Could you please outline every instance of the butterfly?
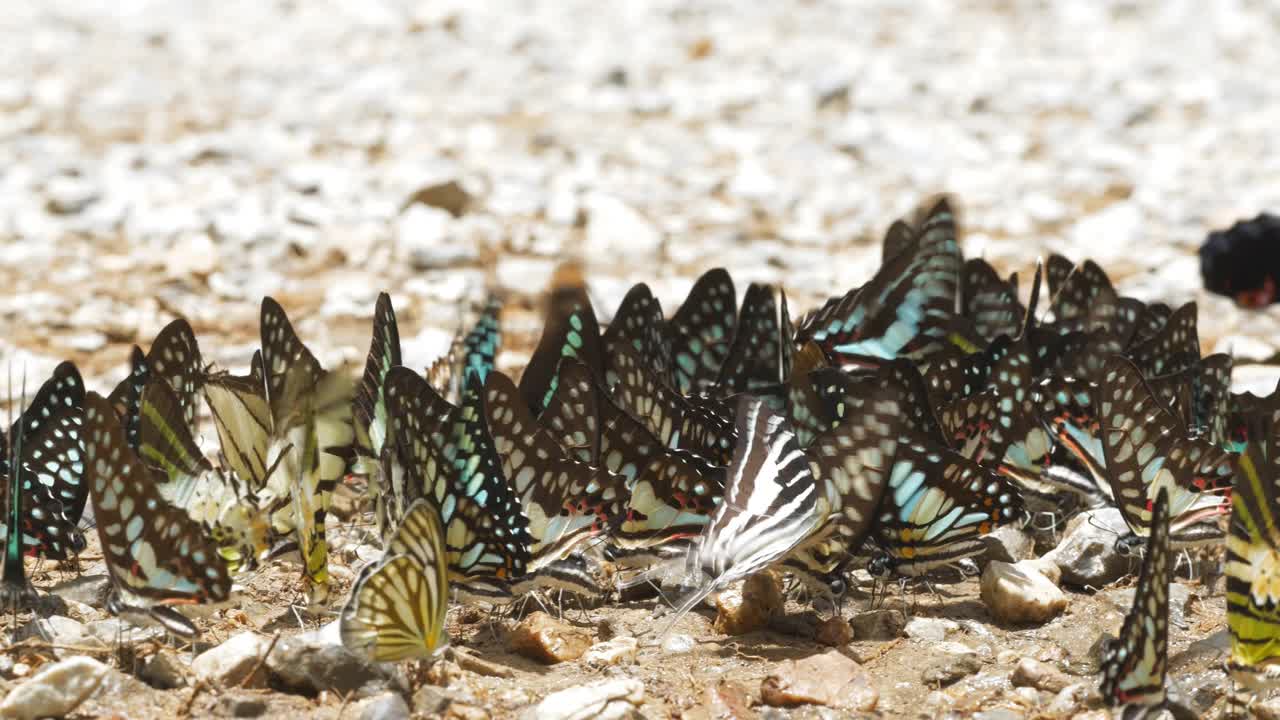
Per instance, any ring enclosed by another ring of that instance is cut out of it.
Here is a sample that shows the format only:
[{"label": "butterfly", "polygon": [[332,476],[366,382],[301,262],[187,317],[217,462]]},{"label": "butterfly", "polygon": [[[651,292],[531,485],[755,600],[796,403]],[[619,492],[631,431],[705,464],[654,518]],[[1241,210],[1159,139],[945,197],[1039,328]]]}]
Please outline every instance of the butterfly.
[{"label": "butterfly", "polygon": [[519,390],[536,418],[543,412],[555,391],[558,367],[564,358],[574,358],[586,365],[595,378],[604,377],[604,358],[601,348],[601,336],[595,313],[585,288],[580,284],[574,283],[556,287],[552,292],[546,321],[542,335],[519,381]]},{"label": "butterfly", "polygon": [[979,538],[998,526],[1015,520],[1022,512],[1022,498],[1017,488],[1009,479],[982,467],[952,450],[928,442],[917,434],[906,431],[900,438],[893,461],[887,472],[888,478],[873,539],[879,548],[868,569],[873,576],[883,578],[894,572],[901,575],[919,576],[934,568],[982,553],[984,547]]},{"label": "butterfly", "polygon": [[436,360],[427,370],[427,379],[450,403],[458,403],[465,390],[464,385],[470,377],[482,384],[489,371],[493,369],[496,356],[501,343],[500,315],[503,303],[495,296],[490,296],[476,322],[468,332],[457,336],[446,354]]},{"label": "butterfly", "polygon": [[1268,412],[1253,419],[1245,452],[1238,456],[1234,481],[1233,506],[1227,544],[1226,572],[1227,622],[1231,638],[1231,650],[1227,666],[1235,687],[1229,698],[1229,716],[1244,718],[1251,697],[1280,685],[1280,589],[1275,578],[1280,577],[1280,467],[1280,437],[1276,433],[1280,420],[1280,412]]},{"label": "butterfly", "polygon": [[1194,302],[1188,302],[1175,311],[1159,331],[1151,337],[1130,347],[1125,353],[1145,376],[1157,376],[1183,371],[1199,362],[1201,357],[1197,326],[1198,309]]},{"label": "butterfly", "polygon": [[602,343],[606,361],[606,382],[610,387],[617,383],[617,373],[608,359],[616,356],[620,347],[628,346],[641,357],[649,361],[651,370],[660,377],[671,380],[670,349],[665,332],[665,321],[661,305],[646,284],[638,283],[627,292],[602,336]]},{"label": "butterfly", "polygon": [[700,533],[723,495],[725,468],[716,466],[690,452],[667,447],[643,425],[614,405],[583,364],[567,361],[561,364],[556,393],[537,423],[552,436],[566,453],[588,464],[621,476],[626,484],[624,519],[607,533],[608,550],[619,565],[628,567],[645,565],[659,557],[669,558]]},{"label": "butterfly", "polygon": [[781,559],[812,533],[818,521],[818,492],[807,458],[799,446],[783,415],[769,409],[760,399],[743,396],[737,403],[736,424],[740,438],[727,472],[724,499],[718,506],[688,557],[687,568],[699,586],[676,611],[672,624],[708,595],[737,580],[747,577]]},{"label": "butterfly", "polygon": [[203,525],[232,574],[253,568],[269,551],[272,537],[258,498],[245,482],[234,474],[220,471],[203,454],[196,443],[177,394],[165,380],[154,376],[145,386],[141,397],[138,457],[156,472],[157,491],[165,501],[186,511],[190,517]]},{"label": "butterfly", "polygon": [[444,531],[449,584],[460,595],[492,601],[510,600],[512,580],[526,576],[531,560],[529,522],[502,473],[501,459],[488,436],[481,390],[471,384],[460,408],[445,401],[420,375],[404,367],[394,367],[388,374],[384,388],[395,451],[384,450],[387,477],[403,471],[406,487],[417,487],[439,512]]},{"label": "butterfly", "polygon": [[494,447],[502,461],[502,474],[518,498],[529,523],[531,560],[529,570],[535,572],[545,565],[565,557],[584,540],[604,532],[623,518],[628,494],[625,477],[568,456],[552,435],[539,426],[521,399],[514,383],[505,374],[495,371],[490,373],[484,387],[485,421]]},{"label": "butterfly", "polygon": [[1163,487],[1158,493],[1153,507],[1152,522],[1132,607],[1126,616],[1118,638],[1109,640],[1103,645],[1101,695],[1108,706],[1126,706],[1124,717],[1142,716],[1151,708],[1165,705],[1166,699],[1165,683],[1166,679],[1169,612],[1169,588],[1172,572],[1169,545],[1169,497]]},{"label": "butterfly", "polygon": [[1001,279],[991,265],[980,257],[965,261],[961,275],[961,315],[973,320],[975,329],[982,337],[992,340],[1002,335],[1015,336],[1020,329],[1025,311],[1017,296],[1017,275],[1013,275],[1007,280]]},{"label": "butterfly", "polygon": [[131,447],[138,448],[139,409],[142,391],[152,377],[162,378],[171,386],[177,395],[187,425],[194,425],[197,409],[197,398],[206,376],[198,346],[190,324],[184,318],[177,318],[162,329],[145,355],[138,346],[133,347],[130,358],[130,373],[110,394],[109,399],[124,420]]},{"label": "butterfly", "polygon": [[925,359],[944,348],[954,320],[961,265],[954,214],[945,198],[934,205],[908,245],[882,266],[867,284],[827,303],[801,322],[797,339],[801,343],[811,339],[820,346],[835,365],[847,368],[874,367],[886,360],[902,357],[918,360]]},{"label": "butterfly", "polygon": [[84,451],[86,472],[101,548],[115,590],[109,606],[116,612],[141,609],[173,630],[189,636],[197,633],[193,625],[177,614],[163,612],[163,608],[173,605],[224,601],[229,595],[231,585],[226,568],[201,526],[190,518],[184,510],[172,506],[161,497],[155,471],[147,467],[132,450],[112,404],[96,393],[87,393],[84,403]]},{"label": "butterfly", "polygon": [[448,574],[445,533],[438,511],[426,499],[418,499],[411,505],[390,539],[382,559],[363,569],[355,582],[349,599],[340,616],[340,632],[343,644],[349,648],[365,654],[376,662],[391,662],[430,657],[448,644],[444,625],[448,604]]},{"label": "butterfly", "polygon": [[360,468],[368,478],[368,490],[374,505],[374,517],[379,536],[386,541],[391,530],[396,527],[407,506],[404,487],[390,484],[390,479],[382,477],[379,459],[387,440],[388,422],[384,388],[385,379],[391,368],[402,364],[400,339],[394,310],[389,294],[379,293],[375,307],[372,339],[362,378],[356,390],[353,411],[354,427],[361,452]]},{"label": "butterfly", "polygon": [[[1206,441],[1188,436],[1186,429],[1151,393],[1137,367],[1131,361],[1116,355],[1109,364],[1100,387],[1096,408],[1101,426],[1100,438],[1107,485],[1101,489],[1108,490],[1135,536],[1146,537],[1149,533],[1152,504],[1159,489],[1164,486],[1170,495],[1171,537],[1176,547],[1204,541],[1191,533],[1201,530],[1193,526],[1201,520],[1225,513],[1230,505],[1229,490],[1233,469],[1229,454]],[[1214,531],[1207,539],[1216,540],[1220,536]]]},{"label": "butterfly", "polygon": [[886,383],[876,383],[867,387],[865,393],[845,395],[835,401],[840,406],[835,413],[843,419],[837,424],[816,434],[813,442],[806,450],[810,471],[818,488],[817,511],[819,519],[814,530],[785,560],[787,568],[805,585],[820,592],[829,592],[832,578],[841,575],[852,554],[860,550],[874,528],[887,484],[887,471],[897,452],[905,403],[898,389]]},{"label": "butterfly", "polygon": [[613,390],[613,401],[643,425],[669,448],[684,449],[714,464],[727,464],[735,444],[735,427],[720,401],[703,398],[683,396],[648,369],[644,361],[628,348],[622,347],[613,358],[619,379]]},{"label": "butterfly", "polygon": [[[0,432],[0,483],[4,488],[9,514],[6,518],[6,531],[21,528],[13,537],[21,537],[21,553],[62,560],[84,549],[85,541],[77,526],[88,498],[88,486],[84,478],[82,437],[84,385],[77,369],[71,362],[62,362],[41,386],[26,409],[10,429],[8,452]],[[16,498],[12,493],[12,486],[19,489]],[[21,503],[21,510],[15,510],[15,503]]]},{"label": "butterfly", "polygon": [[682,395],[700,394],[709,391],[720,377],[722,369],[731,352],[731,345],[737,329],[737,312],[736,293],[730,274],[724,268],[715,268],[704,273],[694,284],[685,300],[664,326],[666,333],[666,342],[670,349],[674,388]]},{"label": "butterfly", "polygon": [[273,298],[265,297],[262,304],[260,325],[263,375],[271,421],[271,436],[279,465],[273,490],[276,501],[285,499],[290,511],[273,515],[273,523],[279,532],[294,532],[302,558],[312,603],[323,603],[328,591],[327,544],[325,538],[325,520],[334,487],[346,471],[347,460],[343,453],[353,445],[352,405],[354,386],[347,378],[337,372],[326,372],[298,337],[282,307]]},{"label": "butterfly", "polygon": [[785,294],[779,288],[778,301],[774,300],[774,289],[767,284],[753,283],[747,289],[736,325],[734,337],[715,384],[717,392],[728,395],[748,391],[757,392],[764,388],[776,386],[790,376],[791,371],[794,331],[789,316]]}]

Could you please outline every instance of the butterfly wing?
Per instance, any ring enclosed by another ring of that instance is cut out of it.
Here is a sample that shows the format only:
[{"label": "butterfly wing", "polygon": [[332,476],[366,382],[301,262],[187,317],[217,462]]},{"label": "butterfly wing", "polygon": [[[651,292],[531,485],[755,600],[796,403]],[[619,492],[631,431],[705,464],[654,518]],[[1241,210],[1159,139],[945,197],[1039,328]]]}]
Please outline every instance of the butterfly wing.
[{"label": "butterfly wing", "polygon": [[395,662],[432,656],[448,643],[444,625],[448,602],[448,584],[444,529],[437,510],[426,499],[418,499],[408,510],[396,531],[383,559],[363,570],[357,579],[348,602],[341,615],[340,629],[343,645],[367,655],[377,662]]},{"label": "butterfly wing", "polygon": [[715,268],[704,273],[694,284],[685,300],[665,326],[668,345],[670,349],[675,389],[683,395],[705,392],[714,385],[729,354],[737,323],[736,291],[729,273],[724,268]]},{"label": "butterfly wing", "polygon": [[111,403],[95,393],[85,395],[85,454],[86,472],[103,554],[116,589],[129,603],[142,605],[217,602],[227,599],[231,585],[226,568],[200,526],[181,509],[168,504],[160,495],[153,470],[148,469],[130,448]]},{"label": "butterfly wing", "polygon": [[1101,692],[1106,704],[1112,706],[1132,705],[1155,706],[1165,703],[1169,609],[1169,589],[1172,573],[1169,536],[1169,500],[1166,490],[1160,489],[1154,504],[1151,527],[1132,607],[1126,617],[1118,638],[1106,645],[1103,654]]}]

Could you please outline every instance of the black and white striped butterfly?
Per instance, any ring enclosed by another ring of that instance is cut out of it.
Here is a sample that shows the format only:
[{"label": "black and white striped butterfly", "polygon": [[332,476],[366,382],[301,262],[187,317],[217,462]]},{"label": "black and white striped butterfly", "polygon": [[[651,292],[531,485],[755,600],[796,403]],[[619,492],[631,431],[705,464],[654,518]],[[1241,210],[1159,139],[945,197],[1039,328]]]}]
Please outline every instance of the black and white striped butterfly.
[{"label": "black and white striped butterfly", "polygon": [[811,534],[820,520],[818,512],[818,493],[808,459],[800,447],[784,415],[768,408],[761,399],[744,396],[738,402],[736,422],[739,440],[728,470],[724,497],[688,557],[687,570],[698,586],[675,613],[676,620],[710,594],[769,566],[785,557]]}]

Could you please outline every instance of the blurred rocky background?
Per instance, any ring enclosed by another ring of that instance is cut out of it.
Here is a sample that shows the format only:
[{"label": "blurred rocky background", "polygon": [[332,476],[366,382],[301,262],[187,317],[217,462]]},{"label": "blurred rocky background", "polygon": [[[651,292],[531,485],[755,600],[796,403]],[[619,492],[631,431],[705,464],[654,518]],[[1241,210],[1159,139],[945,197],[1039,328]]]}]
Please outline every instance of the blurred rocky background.
[{"label": "blurred rocky background", "polygon": [[1269,2],[1090,2],[810,1],[789,3],[677,2],[211,2],[16,0],[0,15],[0,355],[38,379],[63,357],[80,363],[92,389],[106,390],[124,374],[129,344],[145,344],[176,313],[191,319],[207,359],[242,369],[256,340],[258,303],[264,293],[278,297],[324,362],[358,361],[367,347],[371,309],[378,290],[393,292],[409,359],[421,366],[441,350],[491,287],[508,294],[506,368],[519,365],[539,329],[538,300],[559,262],[580,260],[604,320],[633,281],[646,280],[670,311],[704,269],[726,265],[740,284],[765,279],[783,283],[797,312],[866,280],[879,260],[879,237],[891,221],[934,193],[951,192],[963,207],[964,250],[1026,277],[1038,257],[1052,251],[1099,261],[1123,293],[1173,303],[1198,300],[1204,352],[1232,349],[1241,360],[1267,358],[1280,346],[1280,317],[1246,312],[1201,291],[1195,250],[1208,230],[1280,205],[1279,5]]}]

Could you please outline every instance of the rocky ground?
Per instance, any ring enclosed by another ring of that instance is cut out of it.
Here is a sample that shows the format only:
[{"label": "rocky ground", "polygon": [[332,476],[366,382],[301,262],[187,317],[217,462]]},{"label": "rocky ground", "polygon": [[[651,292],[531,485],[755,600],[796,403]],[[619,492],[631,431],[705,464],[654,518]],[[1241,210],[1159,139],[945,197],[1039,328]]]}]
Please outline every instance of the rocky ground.
[{"label": "rocky ground", "polygon": [[[1280,347],[1280,315],[1244,312],[1200,290],[1195,249],[1207,230],[1280,205],[1277,121],[1280,9],[1270,3],[810,2],[777,4],[687,3],[101,2],[11,2],[0,17],[0,355],[34,382],[65,357],[79,364],[91,389],[106,391],[124,376],[129,345],[147,342],[175,314],[191,320],[207,359],[243,371],[257,339],[258,299],[271,293],[289,310],[302,336],[328,365],[362,361],[375,294],[386,288],[395,297],[408,359],[426,365],[493,287],[508,297],[501,368],[517,371],[539,332],[539,300],[558,262],[581,261],[605,319],[631,283],[644,279],[671,310],[702,270],[724,264],[743,288],[754,279],[783,283],[796,309],[864,281],[879,259],[878,237],[892,220],[935,192],[952,192],[963,208],[965,252],[1022,272],[1050,250],[1098,260],[1125,294],[1199,306],[1203,349],[1237,354],[1237,388],[1271,389],[1277,372],[1260,364]],[[872,611],[857,597],[845,606],[855,637],[835,654],[813,642],[820,618],[794,601],[769,631],[727,638],[699,614],[684,619],[662,647],[629,651],[625,638],[651,626],[652,601],[564,614],[581,644],[613,639],[603,658],[544,666],[509,650],[516,622],[462,608],[450,620],[455,640],[479,657],[397,671],[414,712],[512,716],[556,691],[597,682],[601,706],[656,717],[689,712],[808,716],[848,712],[874,688],[882,716],[1065,717],[1088,705],[1098,635],[1117,629],[1132,578],[1106,588],[1063,576],[1061,597],[1041,585],[1054,619],[1017,624],[995,622],[976,580],[946,576]],[[204,640],[227,656],[203,661],[135,630],[117,652],[118,625],[101,613],[92,548],[81,571],[32,566],[38,586],[62,592],[37,628],[25,614],[0,668],[0,683],[13,687],[45,667],[79,678],[106,678],[77,713],[147,717],[185,714],[401,717],[411,708],[377,691],[390,681],[297,629],[321,627],[328,618],[294,615],[296,567],[274,566],[252,578],[230,606],[211,613]],[[1173,679],[1201,709],[1221,693],[1222,587],[1209,573],[1189,582],[1183,569],[1172,633]],[[790,678],[844,678],[824,704],[769,710]],[[362,559],[360,529],[334,530],[339,584]],[[86,653],[111,665],[52,666],[56,659]],[[546,713],[590,706],[581,695],[543,704]]]}]

